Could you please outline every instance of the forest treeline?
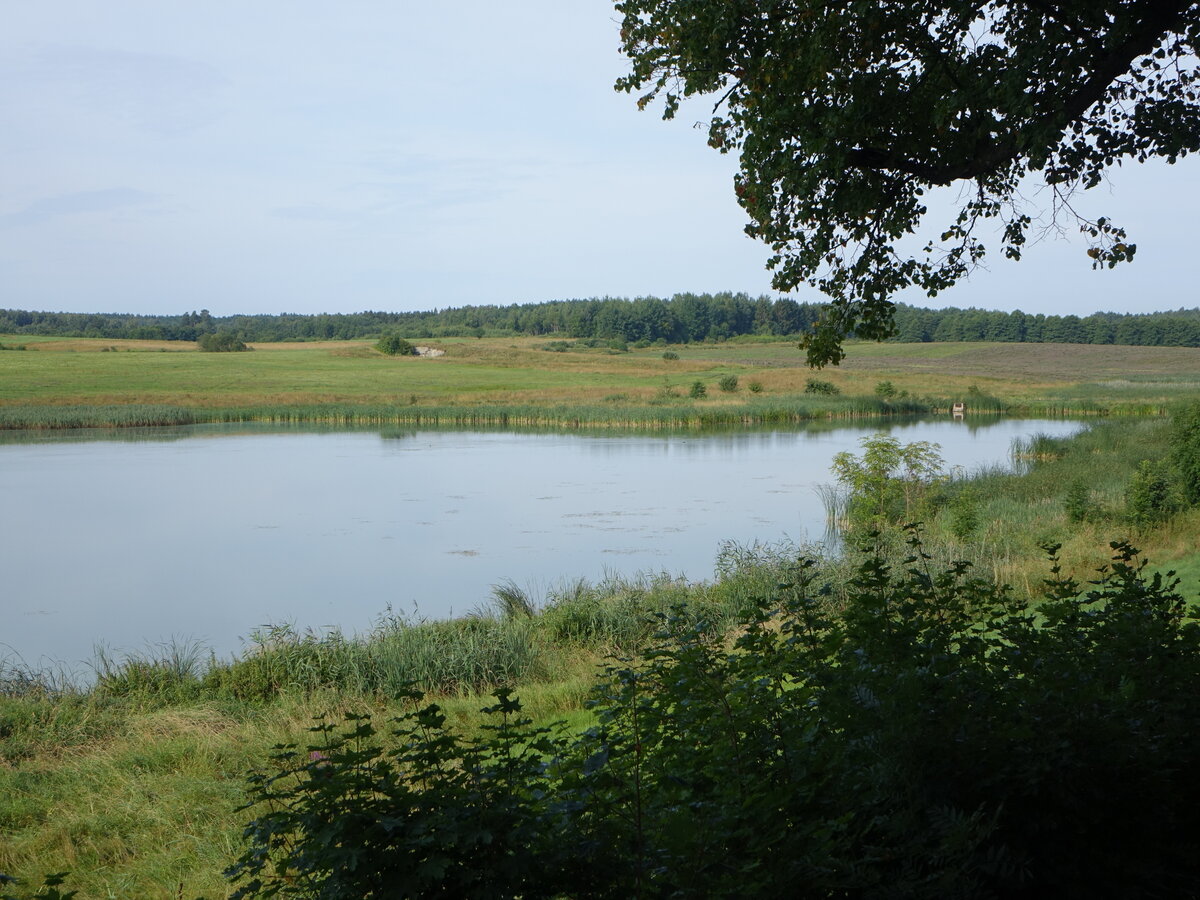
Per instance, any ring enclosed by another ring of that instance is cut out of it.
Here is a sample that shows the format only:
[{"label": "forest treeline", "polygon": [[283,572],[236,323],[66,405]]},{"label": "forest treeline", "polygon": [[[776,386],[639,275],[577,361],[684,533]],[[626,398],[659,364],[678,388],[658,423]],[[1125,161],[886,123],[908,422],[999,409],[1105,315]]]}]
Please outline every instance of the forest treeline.
[{"label": "forest treeline", "polygon": [[[0,334],[195,341],[205,334],[228,331],[243,341],[263,342],[376,338],[387,333],[413,339],[461,336],[543,335],[679,343],[726,339],[742,335],[790,336],[806,331],[818,318],[824,305],[779,298],[725,292],[713,294],[679,293],[668,299],[653,297],[576,299],[529,304],[487,305],[405,312],[366,311],[357,313],[212,316],[208,310],[171,315],[42,312],[0,308]],[[951,308],[934,310],[898,304],[895,342],[977,341],[1137,345],[1150,346],[1200,346],[1200,308],[1141,314],[1097,313],[1084,317]]]}]

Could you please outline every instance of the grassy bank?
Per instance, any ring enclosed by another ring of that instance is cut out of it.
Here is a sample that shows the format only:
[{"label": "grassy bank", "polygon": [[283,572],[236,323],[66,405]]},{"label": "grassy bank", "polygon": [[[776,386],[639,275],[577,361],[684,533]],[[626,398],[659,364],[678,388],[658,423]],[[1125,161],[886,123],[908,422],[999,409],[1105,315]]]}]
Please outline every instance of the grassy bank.
[{"label": "grassy bank", "polygon": [[723,578],[698,586],[666,579],[570,585],[536,606],[512,586],[499,586],[491,612],[448,622],[414,623],[388,616],[361,639],[270,629],[256,636],[251,650],[236,660],[214,661],[192,648],[174,648],[157,655],[97,661],[97,682],[90,688],[49,684],[36,673],[0,669],[0,871],[26,879],[69,868],[82,897],[227,896],[222,870],[237,856],[246,815],[233,812],[241,797],[244,773],[263,764],[267,750],[276,743],[306,743],[313,714],[369,708],[381,722],[399,711],[394,695],[410,682],[437,693],[449,719],[468,734],[478,727],[491,685],[518,683],[526,710],[539,721],[563,720],[575,728],[591,722],[583,706],[595,668],[607,654],[634,653],[655,629],[656,617],[687,601],[691,614],[725,630],[749,599],[771,592],[792,549],[731,547],[722,559]]},{"label": "grassy bank", "polygon": [[[1085,580],[1097,559],[1103,559],[1112,540],[1126,540],[1143,551],[1157,564],[1193,572],[1200,561],[1196,538],[1200,531],[1200,509],[1183,510],[1162,523],[1144,524],[1131,517],[1127,495],[1131,476],[1143,461],[1158,461],[1171,456],[1168,419],[1104,419],[1092,423],[1077,436],[1062,439],[1039,436],[1013,447],[1022,473],[987,472],[953,483],[933,495],[931,507],[922,511],[931,545],[942,561],[952,558],[968,559],[988,575],[1036,597],[1045,576],[1043,545],[1061,544],[1060,555],[1065,571]],[[1194,579],[1188,588],[1191,596],[1200,596]],[[964,515],[976,524],[963,528]]]}]

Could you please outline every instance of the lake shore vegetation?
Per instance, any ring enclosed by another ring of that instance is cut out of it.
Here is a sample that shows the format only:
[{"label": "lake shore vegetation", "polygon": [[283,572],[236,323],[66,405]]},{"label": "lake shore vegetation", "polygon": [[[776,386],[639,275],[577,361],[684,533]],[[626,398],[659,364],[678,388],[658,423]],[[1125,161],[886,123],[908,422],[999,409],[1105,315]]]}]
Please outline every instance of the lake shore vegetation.
[{"label": "lake shore vegetation", "polygon": [[[1002,628],[1029,641],[1052,641],[1029,620],[1062,614],[1059,637],[1125,627],[1086,611],[1120,610],[1153,597],[1172,642],[1191,634],[1185,603],[1200,596],[1194,538],[1200,526],[1197,507],[1172,501],[1160,516],[1139,516],[1136,484],[1143,460],[1191,460],[1190,405],[1173,419],[1123,417],[1095,421],[1074,438],[1034,437],[1013,447],[1020,471],[938,479],[910,499],[925,524],[917,553],[896,519],[871,541],[867,556],[783,545],[724,548],[713,581],[698,584],[667,578],[613,579],[603,584],[569,583],[538,599],[504,583],[475,615],[448,622],[414,622],[385,611],[370,634],[303,633],[284,627],[263,629],[237,659],[216,660],[197,647],[174,647],[118,658],[98,657],[90,684],[6,663],[0,678],[0,868],[33,887],[45,873],[71,870],[68,886],[87,896],[229,896],[234,889],[222,873],[233,864],[250,874],[242,830],[263,819],[267,806],[234,811],[246,797],[245,772],[268,773],[272,745],[315,746],[348,778],[357,770],[353,752],[396,746],[381,723],[382,743],[341,743],[339,719],[347,711],[383,723],[435,701],[455,741],[492,740],[493,689],[512,689],[521,701],[509,718],[533,720],[510,734],[526,736],[559,720],[552,752],[581,753],[606,726],[619,747],[628,733],[632,685],[646,684],[645,701],[673,706],[682,700],[682,676],[699,661],[731,694],[707,696],[706,716],[741,695],[746,653],[745,641],[774,641],[805,626],[765,616],[763,603],[777,610],[803,559],[803,609],[837,623],[871,596],[915,597],[912,567],[966,585],[967,571],[954,560],[971,559],[969,574],[986,587],[970,589],[1010,610]],[[893,848],[917,872],[939,860],[967,879],[986,879],[999,837],[1011,853],[1013,822],[990,808],[964,807],[933,829],[928,804],[890,815],[925,817],[921,840]],[[1176,569],[1192,577],[1175,591],[1119,544],[1114,564],[1112,540],[1136,542],[1161,570]],[[291,791],[319,774],[306,752],[277,760]],[[1038,854],[1020,842],[1001,867],[1016,880]],[[714,848],[671,844],[653,852],[683,853],[673,879]],[[886,700],[895,719],[877,737],[913,729],[901,697]],[[1009,791],[1045,759],[1034,754],[1009,767]],[[900,759],[888,776],[915,785],[921,776]],[[288,823],[299,848],[317,820]],[[921,632],[889,664],[905,661],[932,633]],[[646,795],[646,812],[665,816],[671,801]],[[844,871],[837,879],[883,878],[878,870]],[[618,879],[656,878],[635,868],[611,871]],[[1088,654],[1063,644],[1054,650],[1091,664]],[[1182,485],[1186,469],[1174,462],[1165,477]],[[1049,572],[1043,545],[1057,545],[1055,571]],[[684,757],[646,758],[667,771]],[[407,705],[413,689],[427,694],[419,707]],[[331,729],[310,735],[314,714]],[[716,816],[730,814],[723,801],[706,807]],[[612,833],[613,849],[634,837]],[[1124,702],[1116,691],[1104,703]],[[719,764],[707,755],[695,765]]]}]

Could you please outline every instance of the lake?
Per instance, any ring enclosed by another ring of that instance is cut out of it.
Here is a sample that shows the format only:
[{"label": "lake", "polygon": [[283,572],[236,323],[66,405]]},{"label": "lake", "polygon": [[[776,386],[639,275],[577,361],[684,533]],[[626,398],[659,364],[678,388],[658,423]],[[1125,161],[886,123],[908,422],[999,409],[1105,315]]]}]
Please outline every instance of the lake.
[{"label": "lake", "polygon": [[722,541],[815,542],[825,537],[825,512],[815,488],[831,481],[830,460],[840,450],[859,450],[858,439],[885,429],[903,441],[937,441],[949,466],[1007,465],[1011,440],[1037,433],[1062,436],[1082,427],[1073,421],[1003,420],[945,420],[832,427],[826,422],[805,430],[635,435],[397,430],[308,431],[232,426],[58,435],[0,434],[0,563],[4,595],[0,657],[38,668],[91,661],[96,644],[117,651],[143,651],[165,641],[201,641],[222,656],[237,652],[253,629],[270,624],[363,631],[385,609],[432,619],[466,613],[488,605],[492,586],[508,579],[539,597],[563,581],[664,572],[697,580],[710,578]]}]

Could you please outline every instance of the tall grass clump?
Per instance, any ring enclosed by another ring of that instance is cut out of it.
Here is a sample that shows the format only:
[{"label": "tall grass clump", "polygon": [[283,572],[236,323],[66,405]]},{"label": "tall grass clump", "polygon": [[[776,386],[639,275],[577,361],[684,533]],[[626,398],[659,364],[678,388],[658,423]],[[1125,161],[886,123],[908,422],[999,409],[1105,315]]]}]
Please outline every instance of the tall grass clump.
[{"label": "tall grass clump", "polygon": [[528,592],[519,587],[511,579],[492,587],[493,602],[502,619],[531,618],[535,613],[534,603]]},{"label": "tall grass clump", "polygon": [[100,697],[117,697],[160,704],[186,702],[197,698],[201,692],[202,679],[213,663],[213,655],[197,642],[169,641],[144,651],[131,653],[118,657],[104,647],[97,647],[93,664],[95,677],[94,692]]},{"label": "tall grass clump", "polygon": [[207,416],[192,409],[162,405],[131,404],[127,405],[76,406],[0,406],[0,429],[50,429],[150,427],[193,424],[208,420]]}]

